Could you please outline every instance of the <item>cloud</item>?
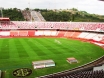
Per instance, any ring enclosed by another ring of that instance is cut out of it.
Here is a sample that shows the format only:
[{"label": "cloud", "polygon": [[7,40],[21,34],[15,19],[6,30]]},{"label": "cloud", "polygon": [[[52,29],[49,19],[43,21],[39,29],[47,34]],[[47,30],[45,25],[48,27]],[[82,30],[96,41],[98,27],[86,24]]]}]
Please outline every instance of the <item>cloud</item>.
[{"label": "cloud", "polygon": [[104,8],[104,2],[103,1],[95,0],[0,0],[0,7],[9,8],[15,8],[15,7],[20,9],[24,9],[28,7],[32,8],[33,9],[37,8],[44,9],[67,9],[76,8],[76,9],[85,11],[89,13],[102,14],[103,16],[104,12],[103,10],[104,10],[103,6]]}]

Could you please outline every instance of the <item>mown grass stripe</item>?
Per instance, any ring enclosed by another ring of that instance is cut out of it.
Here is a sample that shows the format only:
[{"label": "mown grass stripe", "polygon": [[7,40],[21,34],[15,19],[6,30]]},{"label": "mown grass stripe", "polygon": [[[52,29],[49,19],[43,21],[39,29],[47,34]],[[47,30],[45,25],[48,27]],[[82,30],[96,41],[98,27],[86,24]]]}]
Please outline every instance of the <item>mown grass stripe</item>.
[{"label": "mown grass stripe", "polygon": [[1,38],[0,40],[0,51],[1,53],[1,49],[3,40]]},{"label": "mown grass stripe", "polygon": [[9,50],[10,58],[11,60],[16,59],[14,60],[19,59],[20,59],[19,56],[18,51],[15,45],[14,39],[10,39],[9,42]]},{"label": "mown grass stripe", "polygon": [[[47,41],[47,44],[45,44],[45,47],[48,47],[49,50],[53,50],[54,52],[54,53],[58,54],[68,52],[68,51],[71,52],[75,52],[73,51],[69,48],[67,47],[69,46],[65,46],[62,44],[58,44],[53,41],[56,39],[47,39],[46,37],[44,41]],[[39,40],[39,42],[44,44],[44,42],[40,42]]]},{"label": "mown grass stripe", "polygon": [[27,44],[30,45],[31,49],[39,56],[43,56],[46,55],[43,50],[38,47],[39,46],[33,43],[34,42],[29,42],[24,39]]},{"label": "mown grass stripe", "polygon": [[[46,40],[51,42],[51,40],[56,47],[57,45],[57,49],[60,49],[60,51],[66,53],[67,52],[74,53],[75,51],[68,47],[71,47],[68,45],[68,46],[65,44],[64,43],[67,39],[60,38],[52,40],[48,38],[46,38]],[[57,40],[62,44],[58,44],[54,41]],[[68,41],[66,42],[68,43]]]},{"label": "mown grass stripe", "polygon": [[48,43],[43,39],[45,43],[44,45],[39,42],[35,39],[34,39],[31,41],[35,44],[37,44],[40,49],[44,51],[44,53],[47,53],[51,55],[52,54],[54,54],[49,50],[47,48],[47,47],[43,46]]},{"label": "mown grass stripe", "polygon": [[2,46],[0,47],[1,49],[2,54],[0,54],[0,59],[9,59],[9,39],[3,39]]},{"label": "mown grass stripe", "polygon": [[[39,39],[37,39],[38,42],[45,45],[46,48],[52,52],[52,53],[57,54],[63,53],[64,50],[61,49],[60,45],[55,44],[53,40],[53,44],[52,41],[47,40],[46,38],[44,41]],[[50,45],[50,41],[51,42],[52,45]],[[47,42],[44,42],[45,41]],[[56,47],[56,45],[57,45],[57,46]],[[60,49],[57,49],[58,48]]]},{"label": "mown grass stripe", "polygon": [[[22,47],[26,45],[22,45],[19,39],[15,39],[14,42],[15,40],[15,45],[18,52],[20,58],[29,57],[24,47]],[[18,44],[19,44],[19,45],[18,46]]]},{"label": "mown grass stripe", "polygon": [[26,40],[22,39],[20,40],[22,45],[26,45],[24,46],[23,46],[27,52],[28,56],[29,54],[29,59],[38,59],[36,58],[40,59],[38,56],[30,46],[30,45],[27,44],[27,42],[30,42],[29,39],[24,39]]}]

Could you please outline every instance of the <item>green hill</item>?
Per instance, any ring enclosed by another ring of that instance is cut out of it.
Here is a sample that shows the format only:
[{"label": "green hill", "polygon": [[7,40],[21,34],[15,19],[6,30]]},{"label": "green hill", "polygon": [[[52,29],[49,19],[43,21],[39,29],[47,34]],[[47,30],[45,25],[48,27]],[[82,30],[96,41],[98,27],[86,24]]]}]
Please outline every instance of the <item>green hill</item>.
[{"label": "green hill", "polygon": [[[81,22],[104,22],[104,15],[92,14],[90,14],[85,11],[80,11],[74,8],[70,9],[62,9],[56,10],[55,8],[55,10],[41,9],[34,9],[32,10],[38,11],[42,14],[46,21],[66,21]],[[3,9],[3,15],[4,17],[8,17],[13,21],[23,21],[27,19],[24,19],[24,17],[22,13],[22,10],[15,8],[12,8],[8,9]],[[24,9],[27,10],[29,11],[29,8]],[[1,13],[0,15],[1,17]]]},{"label": "green hill", "polygon": [[53,10],[55,11],[51,10],[48,10],[44,12],[42,10],[42,14],[47,21],[67,21],[80,22],[104,22],[104,16],[102,15],[94,14],[90,14],[85,11],[77,11],[79,10],[72,8],[74,9],[60,10]]}]

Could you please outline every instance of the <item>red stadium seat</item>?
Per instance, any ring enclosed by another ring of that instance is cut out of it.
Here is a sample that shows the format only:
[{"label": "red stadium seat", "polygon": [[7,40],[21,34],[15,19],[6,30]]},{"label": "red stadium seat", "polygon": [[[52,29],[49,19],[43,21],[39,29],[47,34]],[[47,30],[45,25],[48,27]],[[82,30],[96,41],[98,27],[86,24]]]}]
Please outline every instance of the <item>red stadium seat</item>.
[{"label": "red stadium seat", "polygon": [[35,30],[28,30],[28,35],[31,36],[35,36]]}]

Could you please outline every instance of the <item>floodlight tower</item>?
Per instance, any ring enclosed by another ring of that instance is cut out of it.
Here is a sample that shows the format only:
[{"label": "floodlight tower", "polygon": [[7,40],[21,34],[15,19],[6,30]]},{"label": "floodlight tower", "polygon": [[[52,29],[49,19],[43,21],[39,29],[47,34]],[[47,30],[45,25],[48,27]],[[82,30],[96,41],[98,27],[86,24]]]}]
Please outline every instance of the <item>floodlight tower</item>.
[{"label": "floodlight tower", "polygon": [[32,16],[30,6],[30,0],[29,1],[29,6],[30,16],[30,20],[32,23]]},{"label": "floodlight tower", "polygon": [[3,19],[3,14],[2,7],[0,7],[1,12],[1,16]]}]

